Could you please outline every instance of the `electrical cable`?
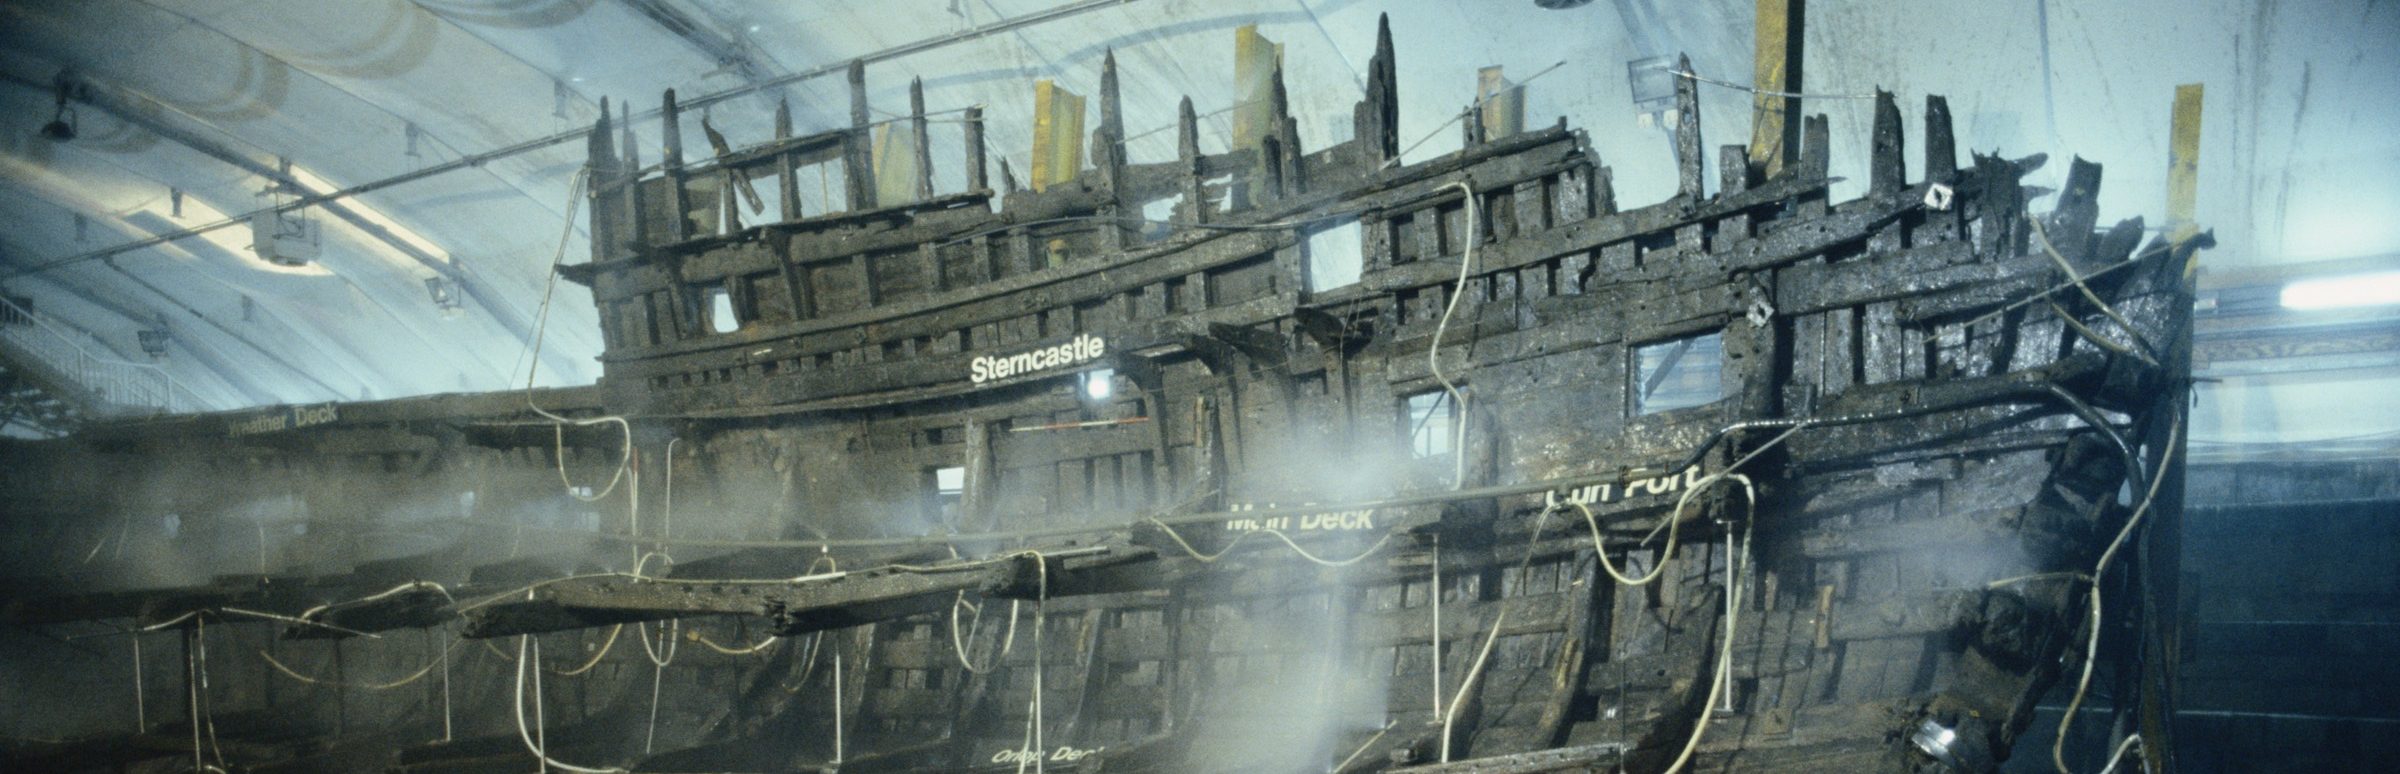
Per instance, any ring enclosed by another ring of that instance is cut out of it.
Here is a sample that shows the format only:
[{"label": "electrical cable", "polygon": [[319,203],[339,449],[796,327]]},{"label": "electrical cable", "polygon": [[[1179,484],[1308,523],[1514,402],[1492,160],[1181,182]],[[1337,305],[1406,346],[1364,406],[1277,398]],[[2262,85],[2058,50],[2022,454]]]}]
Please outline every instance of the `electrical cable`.
[{"label": "electrical cable", "polygon": [[[1488,627],[1489,631],[1485,640],[1458,690],[1454,693],[1447,710],[1436,709],[1442,725],[1439,762],[1449,763],[1453,723],[1465,697],[1475,684],[1505,624],[1507,610],[1503,606]],[[1545,507],[1537,514],[1535,523],[1529,533],[1525,554],[1517,570],[1518,578],[1525,578],[1536,552],[1549,515],[1559,509],[1557,503]]]},{"label": "electrical cable", "polygon": [[228,606],[217,607],[217,612],[246,616],[324,629],[348,635],[372,639],[382,639],[380,634],[365,632],[313,620]]},{"label": "electrical cable", "polygon": [[[193,637],[196,656],[196,687],[193,699],[196,708],[205,703],[206,711],[195,716],[204,719],[209,749],[216,762],[215,770],[222,771],[226,763],[219,742],[213,718],[214,714],[213,697],[210,693],[208,680],[205,617],[195,617]],[[195,726],[202,724],[203,720],[194,720]]]},{"label": "electrical cable", "polygon": [[[1737,543],[1731,535],[1727,537],[1729,584],[1725,594],[1724,636],[1716,669],[1709,692],[1702,703],[1692,733],[1676,758],[1666,770],[1664,774],[1677,774],[1690,761],[1708,726],[1709,716],[1723,691],[1732,681],[1732,660],[1734,649],[1737,615],[1743,603],[1741,591],[1747,580],[1747,554],[1756,520],[1754,495],[1750,501],[1749,518],[1745,518],[1742,537]],[[1750,490],[1749,480],[1742,478],[1745,489]]]},{"label": "electrical cable", "polygon": [[740,647],[729,647],[716,642],[703,632],[696,631],[686,634],[687,638],[711,650],[724,655],[739,656],[756,654],[781,641],[782,637],[772,635],[754,644]]},{"label": "electrical cable", "polygon": [[[673,661],[679,646],[680,619],[671,619],[661,626],[662,645],[654,649],[646,622],[636,623],[637,634],[646,656],[653,665],[652,689],[643,751],[648,755],[654,751],[657,717],[662,694],[664,669]],[[670,438],[665,451],[664,475],[665,481],[662,503],[661,538],[672,538],[673,451],[680,438]],[[640,473],[638,468],[629,484],[631,528],[639,536]],[[634,574],[639,576],[647,560],[655,554],[672,568],[673,560],[662,544],[652,551],[642,552],[637,543],[635,549],[639,553],[635,561]]]},{"label": "electrical cable", "polygon": [[2061,571],[2030,574],[2010,577],[1992,581],[1986,584],[1987,589],[1996,589],[2015,584],[2043,580],[2079,580],[2085,582],[2091,582],[2093,577],[2085,573],[2070,571]]},{"label": "electrical cable", "polygon": [[[1995,318],[2061,291],[2079,286],[2077,280],[2057,284],[2015,300],[1998,308],[1960,324],[1961,329],[1971,328],[1978,324]],[[2139,252],[2128,258],[2081,276],[2081,280],[2086,281],[2139,263],[2153,256],[2166,253],[2166,247],[2154,247]]]},{"label": "electrical cable", "polygon": [[194,772],[204,771],[206,766],[201,745],[201,731],[197,669],[189,643],[190,634],[186,634],[186,639],[188,723],[191,728]]},{"label": "electrical cable", "polygon": [[2102,769],[2100,774],[2114,774],[2119,765],[2128,751],[2139,744],[2142,738],[2138,733],[2130,735],[2118,745],[2112,753],[2107,766]]},{"label": "electrical cable", "polygon": [[134,694],[137,720],[136,733],[143,733],[147,731],[145,690],[143,684],[143,661],[140,636],[137,632],[128,638],[132,641]]},{"label": "electrical cable", "polygon": [[1753,509],[1755,505],[1755,490],[1749,478],[1732,471],[1809,425],[1795,424],[1773,439],[1730,464],[1724,470],[1703,477],[1686,488],[1666,522],[1667,542],[1661,550],[1659,559],[1648,573],[1636,579],[1618,570],[1608,558],[1602,543],[1603,539],[1595,517],[1587,505],[1575,499],[1562,500],[1581,512],[1591,533],[1600,567],[1621,585],[1642,586],[1658,580],[1674,557],[1681,523],[1690,500],[1697,494],[1721,480],[1730,479],[1742,484]]},{"label": "electrical cable", "polygon": [[1454,477],[1451,489],[1463,488],[1467,451],[1464,444],[1469,415],[1465,397],[1442,369],[1438,356],[1444,334],[1461,299],[1467,292],[1469,279],[1474,262],[1477,239],[1478,213],[1476,193],[1466,180],[1449,183],[1462,192],[1466,222],[1464,249],[1457,281],[1436,327],[1427,351],[1427,359],[1430,371],[1449,396],[1457,419],[1451,451],[1454,457]]},{"label": "electrical cable", "polygon": [[1029,551],[1035,558],[1037,565],[1037,597],[1034,603],[1033,664],[1034,683],[1031,693],[1028,722],[1029,743],[1019,753],[1017,772],[1022,774],[1028,762],[1032,763],[1037,774],[1045,772],[1044,753],[1047,749],[1044,737],[1044,697],[1045,689],[1044,664],[1046,657],[1044,646],[1044,634],[1046,626],[1047,576],[1047,558],[1040,551]]},{"label": "electrical cable", "polygon": [[[532,635],[519,635],[519,648],[516,674],[514,682],[515,696],[512,707],[521,740],[545,770],[554,767],[578,774],[627,774],[627,770],[615,767],[597,768],[578,766],[557,761],[546,754],[546,737],[541,724],[542,701],[540,690],[540,670],[534,670],[532,676],[535,688],[534,704],[535,722],[529,729],[525,716],[525,688],[527,677],[526,664],[534,662],[539,657],[538,642]],[[529,653],[529,640],[532,649]]]},{"label": "electrical cable", "polygon": [[[972,639],[972,631],[979,630],[982,620],[982,604],[969,605],[965,602],[963,589],[954,599],[950,612],[951,637],[955,655],[962,667],[972,674],[989,675],[1011,651],[1016,635],[1019,601],[1011,599],[1007,631],[999,650],[985,667],[978,668],[972,663],[966,652],[965,639]],[[958,611],[961,606],[967,607],[976,613],[975,622],[969,625],[969,635],[962,640]]]},{"label": "electrical cable", "polygon": [[[575,220],[581,205],[581,193],[588,183],[589,167],[577,171],[570,181],[568,203],[563,220],[564,224],[538,310],[534,334],[521,351],[530,351],[525,393],[526,404],[529,409],[554,423],[554,457],[559,476],[569,495],[585,502],[596,502],[612,493],[623,478],[631,462],[634,447],[630,425],[622,416],[604,416],[585,419],[572,419],[543,410],[534,400],[534,387],[548,317],[565,252],[574,232]],[[609,423],[617,424],[623,432],[623,447],[619,464],[605,487],[589,496],[580,493],[566,473],[563,435],[565,426],[572,425],[581,427]]]},{"label": "electrical cable", "polygon": [[612,626],[609,633],[602,646],[592,657],[578,667],[566,670],[560,670],[544,666],[556,675],[570,677],[581,675],[596,667],[613,649],[624,627],[621,623]]},{"label": "electrical cable", "polygon": [[[440,665],[442,672],[441,692],[443,707],[443,736],[441,741],[447,743],[453,739],[453,714],[451,696],[449,656],[451,648],[445,648],[440,653]],[[450,636],[448,629],[449,625],[446,620],[442,625],[444,637]]]},{"label": "electrical cable", "polygon": [[[2074,267],[2056,248],[2046,234],[2046,230],[2039,218],[2028,213],[2025,217],[2033,227],[2033,232],[2043,251],[2065,274],[2082,295],[2111,320],[2117,323],[2132,339],[2138,351],[2124,350],[2154,369],[2161,365],[2150,353],[2156,351],[2134,325],[2110,304],[2099,297],[2090,287]],[[2078,322],[2077,329],[2086,331],[2091,337],[2098,338],[2098,333],[2083,329]],[[2070,317],[2052,301],[2053,309],[2059,309],[2062,317]]]},{"label": "electrical cable", "polygon": [[1430,641],[1432,689],[1431,694],[1432,704],[1430,717],[1441,717],[1443,713],[1442,693],[1444,685],[1442,670],[1443,629],[1441,622],[1441,613],[1443,590],[1439,537],[1439,532],[1431,534],[1430,590],[1429,601],[1431,608],[1431,637]]},{"label": "electrical cable", "polygon": [[2082,338],[2105,350],[2137,359],[2153,367],[2159,365],[2151,357],[2124,344],[2108,338],[2079,320],[2075,315],[2054,300],[2047,300],[2046,305],[2061,321]]},{"label": "electrical cable", "polygon": [[1310,552],[1281,530],[1271,529],[1247,530],[1240,532],[1220,550],[1212,554],[1199,551],[1188,542],[1172,527],[1154,516],[1145,520],[1160,529],[1193,558],[1204,563],[1215,563],[1228,554],[1246,538],[1255,534],[1265,534],[1281,540],[1302,558],[1315,564],[1327,567],[1343,567],[1355,564],[1377,553],[1391,540],[1391,533],[1386,532],[1373,544],[1359,553],[1346,559],[1327,559]]},{"label": "electrical cable", "polygon": [[2138,527],[2154,502],[2178,448],[2183,426],[2183,417],[2178,413],[2171,422],[2165,446],[2142,499],[2100,557],[2091,575],[2093,582],[2089,585],[2088,601],[2091,612],[2089,624],[2091,630],[2087,640],[2077,689],[2062,715],[2052,750],[2053,763],[2060,774],[2074,774],[2064,759],[2064,743],[2072,722],[2089,690],[2104,619],[2102,607],[2101,581],[2105,580],[2108,567],[2118,551]]},{"label": "electrical cable", "polygon": [[430,581],[418,580],[404,583],[387,590],[355,599],[323,604],[308,609],[299,614],[298,618],[309,619],[319,613],[339,605],[372,603],[412,590],[429,589],[440,593],[446,600],[455,603],[456,599],[442,584]]},{"label": "electrical cable", "polygon": [[[1481,96],[1470,102],[1466,108],[1436,126],[1420,138],[1384,162],[1379,169],[1384,169],[1399,165],[1403,157],[1445,131],[1451,125],[1458,122],[1475,113],[1492,97],[1499,94]],[[1511,88],[1520,88],[1545,75],[1562,67],[1566,62],[1562,60],[1514,84]]]},{"label": "electrical cable", "polygon": [[[409,685],[427,676],[447,661],[447,648],[435,659],[431,660],[423,667],[408,675],[393,681],[364,683],[348,682],[304,675],[277,659],[265,649],[254,649],[258,656],[276,671],[305,684],[330,687],[378,691],[392,690]],[[455,648],[464,644],[464,640],[452,641],[448,648]]]},{"label": "electrical cable", "polygon": [[1754,86],[1703,76],[1691,71],[1662,63],[1654,68],[1673,75],[1695,81],[1752,93],[1757,95],[1790,99],[1844,99],[1861,100],[1876,99],[1876,93],[1810,93],[1790,92],[1761,89]]}]

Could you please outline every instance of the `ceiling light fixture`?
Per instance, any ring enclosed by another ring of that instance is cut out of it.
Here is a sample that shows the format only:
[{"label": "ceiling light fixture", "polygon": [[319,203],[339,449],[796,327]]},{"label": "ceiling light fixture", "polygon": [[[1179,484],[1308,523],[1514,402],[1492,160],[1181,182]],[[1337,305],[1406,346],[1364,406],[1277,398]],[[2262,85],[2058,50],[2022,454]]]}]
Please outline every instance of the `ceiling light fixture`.
[{"label": "ceiling light fixture", "polygon": [[70,93],[76,88],[76,84],[69,74],[62,72],[54,79],[55,102],[56,106],[53,120],[44,125],[38,130],[41,136],[57,142],[64,142],[72,140],[77,136],[77,118],[75,112],[68,106]]},{"label": "ceiling light fixture", "polygon": [[2280,294],[2281,306],[2294,310],[2322,310],[2400,304],[2400,271],[2375,272],[2299,280],[2286,284]]}]

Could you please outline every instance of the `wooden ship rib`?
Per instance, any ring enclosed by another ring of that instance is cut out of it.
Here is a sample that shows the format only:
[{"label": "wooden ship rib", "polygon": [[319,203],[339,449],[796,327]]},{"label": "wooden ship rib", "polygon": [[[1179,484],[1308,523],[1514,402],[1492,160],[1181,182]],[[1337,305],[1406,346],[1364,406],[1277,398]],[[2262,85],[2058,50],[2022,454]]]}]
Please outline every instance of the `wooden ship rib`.
[{"label": "wooden ship rib", "polygon": [[[189,631],[177,615],[235,607],[277,613],[285,637],[360,641],[356,634],[433,627],[530,659],[523,635],[642,644],[592,658],[616,678],[550,719],[540,755],[641,771],[1992,771],[2027,730],[2037,698],[2083,669],[2096,599],[2091,576],[2142,515],[2170,512],[2191,303],[2184,268],[2200,240],[2145,242],[2140,220],[2097,227],[2098,165],[2077,160],[2047,213],[2020,179],[2045,161],[1974,155],[1962,168],[1942,98],[1924,101],[1922,165],[1910,179],[1897,99],[1877,93],[1865,195],[1832,202],[1826,120],[1806,120],[1795,159],[1772,174],[1735,145],[1706,165],[1694,81],[1675,78],[1677,194],[1657,204],[1621,210],[1600,154],[1566,124],[1502,134],[1470,116],[1460,151],[1401,164],[1394,45],[1385,27],[1346,143],[1304,149],[1274,73],[1261,134],[1226,154],[1202,154],[1187,99],[1174,160],[1130,160],[1112,56],[1101,82],[1090,164],[1022,188],[1009,168],[987,175],[980,110],[964,114],[966,191],[936,194],[922,91],[903,121],[871,122],[860,67],[850,70],[852,127],[768,141],[686,161],[672,92],[664,105],[664,158],[645,166],[625,117],[604,115],[591,134],[587,181],[592,257],[559,272],[592,290],[607,341],[599,386],[539,395],[560,423],[526,414],[521,393],[344,406],[339,422],[244,446],[249,457],[312,457],[389,487],[467,471],[531,501],[554,463],[579,483],[625,481],[593,505],[601,527],[533,529],[562,559],[461,566],[466,549],[333,576],[228,578],[195,590],[11,597],[15,624],[113,617]],[[461,771],[531,762],[517,726],[426,744],[365,736],[397,771]],[[116,453],[153,453],[236,420],[193,418],[93,430]],[[677,509],[748,523],[739,537],[677,534]],[[379,472],[338,467],[394,434],[413,439]],[[364,486],[299,482],[311,510],[338,510]],[[877,173],[877,134],[913,155],[913,178]],[[470,526],[460,545],[527,539],[523,523]],[[260,754],[259,771],[329,761],[319,750]],[[689,664],[666,665],[665,734],[651,661],[673,646]],[[1358,251],[1355,282],[1315,283],[1345,249]],[[811,212],[803,173],[832,181]]]}]

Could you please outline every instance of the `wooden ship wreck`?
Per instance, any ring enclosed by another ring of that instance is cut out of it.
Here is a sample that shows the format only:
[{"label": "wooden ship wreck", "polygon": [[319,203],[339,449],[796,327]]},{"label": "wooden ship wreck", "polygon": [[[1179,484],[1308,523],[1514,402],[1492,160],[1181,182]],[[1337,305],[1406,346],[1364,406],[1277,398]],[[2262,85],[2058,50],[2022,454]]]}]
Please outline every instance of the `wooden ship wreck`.
[{"label": "wooden ship wreck", "polygon": [[[591,133],[586,192],[593,255],[558,272],[591,289],[606,331],[605,377],[594,387],[274,409],[107,424],[11,461],[14,492],[106,491],[63,512],[180,512],[188,531],[239,552],[248,526],[208,531],[209,517],[269,493],[302,504],[321,555],[354,555],[383,503],[432,501],[449,538],[410,556],[218,577],[176,588],[86,591],[67,579],[14,584],[4,615],[19,628],[111,621],[131,632],[149,712],[130,737],[12,744],[12,768],[457,771],[621,768],[638,771],[1992,771],[2028,730],[2036,701],[2061,680],[2087,683],[2099,617],[2140,616],[2134,521],[2173,519],[2193,240],[2148,242],[2139,220],[2096,226],[2100,167],[2077,159],[2047,213],[2020,179],[2044,159],[1959,158],[1943,99],[1924,100],[1922,165],[1911,178],[1897,99],[1877,94],[1865,196],[1834,202],[1824,118],[1795,126],[1796,156],[1773,170],[1735,145],[1705,164],[1693,79],[1674,80],[1679,192],[1656,205],[1620,207],[1600,152],[1565,124],[1501,134],[1468,117],[1461,151],[1401,164],[1393,44],[1385,28],[1346,143],[1304,149],[1274,73],[1263,134],[1225,154],[1202,154],[1188,99],[1173,160],[1129,160],[1112,59],[1099,89],[1089,164],[987,174],[980,111],[964,114],[966,192],[936,196],[922,92],[903,121],[873,122],[855,65],[849,128],[734,148],[709,127],[715,159],[685,160],[672,93],[663,107],[664,159],[644,164],[628,117],[605,115]],[[28,516],[10,521],[22,545],[109,545],[112,522]],[[914,179],[878,179],[877,133],[911,135]],[[829,178],[835,206],[804,211],[803,172]],[[2101,651],[2157,658],[2155,636]],[[74,572],[74,556],[21,565]]]}]

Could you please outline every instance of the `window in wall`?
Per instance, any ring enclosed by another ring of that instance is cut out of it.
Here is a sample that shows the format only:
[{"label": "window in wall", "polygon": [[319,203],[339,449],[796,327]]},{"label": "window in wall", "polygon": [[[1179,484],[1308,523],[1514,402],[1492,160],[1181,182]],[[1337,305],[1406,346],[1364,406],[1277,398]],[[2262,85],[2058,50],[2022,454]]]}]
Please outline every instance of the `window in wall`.
[{"label": "window in wall", "polygon": [[[740,195],[741,201],[737,211],[740,222],[745,225],[756,225],[783,221],[782,181],[773,164],[749,166],[745,168],[747,187]],[[752,207],[752,194],[756,197],[755,201],[758,206]]]},{"label": "window in wall", "polygon": [[1408,396],[1405,400],[1405,430],[1413,458],[1424,459],[1444,456],[1454,452],[1455,437],[1454,433],[1455,407],[1447,391],[1438,390]]},{"label": "window in wall", "polygon": [[1321,292],[1357,283],[1362,275],[1363,245],[1360,223],[1352,218],[1307,234],[1304,250],[1308,291]]},{"label": "window in wall", "polygon": [[1173,222],[1176,209],[1184,202],[1184,196],[1181,192],[1169,197],[1153,200],[1144,204],[1141,209],[1140,235],[1144,243],[1161,241],[1172,235],[1174,228]]},{"label": "window in wall", "polygon": [[1723,346],[1721,333],[1711,333],[1636,347],[1630,393],[1633,397],[1633,410],[1638,416],[1706,404],[1723,398],[1722,374]]},{"label": "window in wall", "polygon": [[836,157],[800,165],[793,171],[795,188],[799,196],[800,218],[805,218],[822,216],[847,210],[846,179]]},{"label": "window in wall", "polygon": [[962,465],[929,469],[924,476],[926,517],[937,524],[956,526],[962,502],[965,482],[965,469]]},{"label": "window in wall", "polygon": [[740,323],[733,297],[721,282],[705,286],[704,295],[705,308],[707,312],[707,326],[713,333],[729,333],[739,329]]}]

